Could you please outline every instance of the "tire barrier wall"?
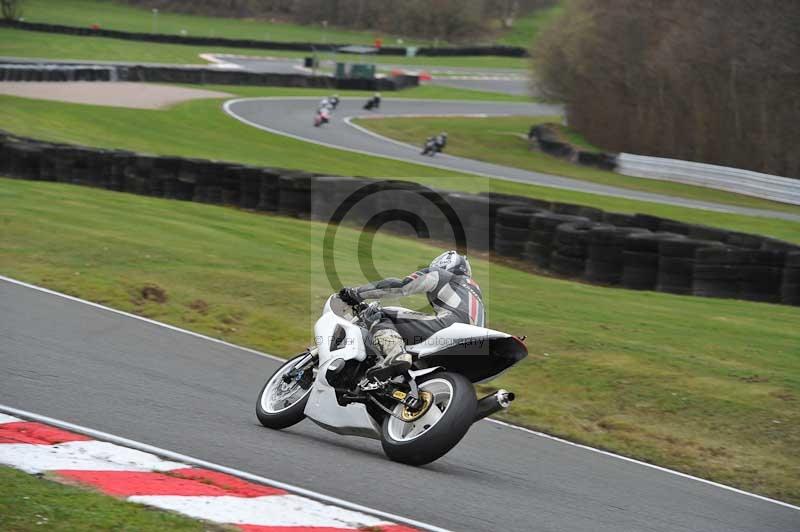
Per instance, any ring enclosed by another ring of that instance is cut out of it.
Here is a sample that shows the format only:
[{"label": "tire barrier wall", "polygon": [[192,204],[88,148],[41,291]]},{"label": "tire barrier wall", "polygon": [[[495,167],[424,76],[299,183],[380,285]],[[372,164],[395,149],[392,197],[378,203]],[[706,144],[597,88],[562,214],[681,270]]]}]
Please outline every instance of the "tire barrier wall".
[{"label": "tire barrier wall", "polygon": [[[117,30],[99,29],[17,21],[0,21],[0,27],[9,27],[23,30],[91,37],[101,37],[139,41],[174,44],[220,46],[235,48],[262,49],[309,52],[322,51],[333,51],[348,46],[348,44],[268,41],[175,35],[165,34],[127,32]],[[416,49],[416,55],[429,56],[487,56],[528,57],[528,52],[525,48],[509,46],[472,46],[468,47],[421,47]],[[407,51],[406,47],[382,47],[377,51],[381,55],[406,56]]]},{"label": "tire barrier wall", "polygon": [[419,77],[404,75],[387,78],[363,79],[342,79],[326,76],[309,76],[302,74],[258,73],[234,70],[222,70],[188,67],[111,65],[107,66],[81,65],[9,64],[0,64],[0,81],[126,81],[201,84],[268,86],[311,88],[327,88],[345,90],[392,91],[419,86]]},{"label": "tire barrier wall", "polygon": [[[363,228],[365,223],[375,222],[375,214],[412,210],[415,215],[405,224],[386,225],[386,229],[408,237],[425,229],[432,240],[445,242],[452,236],[447,211],[455,212],[463,226],[468,252],[486,252],[497,258],[508,258],[512,266],[534,269],[596,284],[689,295],[800,305],[800,246],[770,238],[640,214],[633,215],[607,212],[591,207],[495,193],[472,194],[431,190],[416,183],[329,176],[278,168],[266,168],[197,159],[149,155],[44,142],[23,138],[0,131],[0,175],[23,179],[63,182],[158,197],[232,206],[327,222],[341,207],[352,215],[343,222]],[[354,193],[367,185],[392,192],[365,202]]]},{"label": "tire barrier wall", "polygon": [[56,82],[79,81],[118,81],[117,69],[112,66],[76,65],[38,65],[16,64],[0,64],[0,81],[52,81]]},{"label": "tire barrier wall", "polygon": [[617,171],[622,174],[632,176],[680,183],[717,189],[796,205],[800,205],[800,179],[776,176],[752,171],[703,163],[622,153],[618,157]]},{"label": "tire barrier wall", "polygon": [[605,170],[614,171],[617,166],[617,155],[608,153],[587,151],[579,149],[567,142],[563,141],[554,127],[548,124],[540,124],[531,127],[528,134],[529,141],[534,142],[540,150],[550,155],[568,160],[574,163],[599,168]]}]

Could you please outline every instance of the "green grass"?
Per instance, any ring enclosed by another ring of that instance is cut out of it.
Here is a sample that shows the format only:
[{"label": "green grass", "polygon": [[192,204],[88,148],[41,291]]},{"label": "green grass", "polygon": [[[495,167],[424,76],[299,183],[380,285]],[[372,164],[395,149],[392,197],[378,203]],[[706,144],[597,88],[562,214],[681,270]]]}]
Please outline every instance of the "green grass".
[{"label": "green grass", "polygon": [[[800,502],[800,474],[797,451],[800,440],[800,308],[605,288],[539,276],[474,257],[475,276],[487,295],[489,326],[528,336],[530,358],[492,384],[514,390],[519,396],[506,419],[575,440],[795,503]],[[321,224],[199,204],[143,197],[61,184],[0,179],[0,273],[247,346],[287,356],[308,343],[311,325],[325,296],[334,289],[320,280],[322,268],[317,257]],[[378,233],[373,250],[377,270],[387,276],[404,275],[440,252],[417,239],[403,239]],[[337,266],[346,284],[364,282],[356,267],[358,231],[340,227],[335,248]],[[157,285],[166,292],[167,302],[159,303],[141,297],[145,285]]]},{"label": "green grass", "polygon": [[[531,125],[552,122],[559,123],[562,117],[554,116],[533,118],[525,116],[510,117],[468,118],[389,118],[356,120],[358,124],[387,137],[414,144],[438,131],[447,130],[449,135],[447,153],[506,166],[570,177],[601,184],[692,199],[800,214],[800,207],[702,187],[633,177],[578,165],[536,150],[532,151],[526,136]],[[567,130],[565,135],[569,141],[583,148],[596,149],[574,132]]]},{"label": "green grass", "polygon": [[[138,62],[180,64],[208,64],[198,56],[203,53],[221,53],[258,56],[298,58],[308,56],[309,52],[295,52],[263,49],[253,49],[153,43],[96,37],[82,37],[4,28],[0,28],[0,56],[51,59],[68,59],[73,60]],[[365,58],[349,54],[326,54],[319,54],[320,59],[332,59],[349,63],[362,62],[384,64],[493,68],[526,68],[528,61],[520,58],[490,57],[410,57],[380,56]]]},{"label": "green grass", "polygon": [[19,471],[8,467],[0,466],[0,519],[0,530],[18,532],[40,530],[72,532],[78,530],[160,532],[164,530],[179,531],[223,531],[223,527],[195,520],[169,512],[155,510],[136,504],[123,501],[78,487],[65,485]]},{"label": "green grass", "polygon": [[497,42],[500,44],[530,48],[540,32],[558,16],[558,15],[563,12],[564,6],[562,2],[552,7],[535,11],[514,21],[514,25],[512,28],[501,35]]},{"label": "green grass", "polygon": [[[298,42],[372,44],[377,33],[369,31],[356,31],[330,27],[326,31],[321,24],[310,26],[251,19],[213,17],[166,12],[162,10],[157,17],[157,33],[178,35],[184,29],[189,36]],[[152,11],[108,0],[24,0],[23,18],[27,21],[81,27],[88,27],[97,23],[101,28],[143,33],[153,33],[153,16]],[[384,45],[394,45],[394,39],[384,35]],[[407,44],[419,43],[415,41]]]},{"label": "green grass", "polygon": [[[200,100],[183,103],[166,110],[140,110],[72,104],[0,96],[0,112],[4,116],[2,128],[15,133],[52,141],[69,142],[104,148],[122,148],[148,153],[197,157],[260,165],[302,169],[315,172],[368,177],[391,177],[416,181],[435,187],[472,192],[489,190],[594,206],[616,212],[639,212],[744,231],[759,233],[800,242],[800,223],[683,208],[464,175],[424,166],[326,148],[258,130],[234,120],[223,113],[220,100]],[[265,95],[319,95],[323,92],[288,89],[231,87],[213,87],[246,96]],[[402,97],[414,97],[420,94],[444,94],[440,88],[425,87],[398,93]]]}]

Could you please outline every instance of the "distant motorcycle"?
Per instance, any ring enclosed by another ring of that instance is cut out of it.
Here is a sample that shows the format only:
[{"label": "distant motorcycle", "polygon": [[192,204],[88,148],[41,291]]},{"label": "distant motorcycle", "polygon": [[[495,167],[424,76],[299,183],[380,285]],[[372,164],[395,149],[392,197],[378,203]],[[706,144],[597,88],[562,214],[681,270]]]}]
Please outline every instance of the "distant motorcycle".
[{"label": "distant motorcycle", "polygon": [[423,146],[423,151],[422,149],[421,155],[427,155],[433,157],[439,150],[436,141],[434,137],[429,137],[425,142]]},{"label": "distant motorcycle", "polygon": [[473,384],[494,378],[527,356],[527,350],[522,338],[479,326],[457,323],[439,331],[423,342],[406,347],[414,360],[412,368],[401,375],[385,380],[372,380],[364,375],[378,361],[378,355],[368,338],[363,316],[381,306],[377,302],[350,307],[334,294],[327,301],[314,329],[316,345],[284,363],[268,380],[261,390],[256,405],[256,414],[262,425],[272,429],[288,428],[307,417],[322,427],[337,434],[366,437],[381,440],[385,454],[392,460],[412,465],[423,465],[442,457],[461,440],[474,422],[508,407],[514,397],[513,393],[500,390],[477,401]]},{"label": "distant motorcycle", "polygon": [[367,101],[363,107],[363,109],[368,110],[376,110],[380,107],[381,99],[380,95],[376,93],[376,95],[371,98]]},{"label": "distant motorcycle", "polygon": [[314,126],[319,127],[324,124],[326,124],[330,122],[331,113],[329,109],[325,108],[321,108],[323,109],[319,109],[314,119]]}]

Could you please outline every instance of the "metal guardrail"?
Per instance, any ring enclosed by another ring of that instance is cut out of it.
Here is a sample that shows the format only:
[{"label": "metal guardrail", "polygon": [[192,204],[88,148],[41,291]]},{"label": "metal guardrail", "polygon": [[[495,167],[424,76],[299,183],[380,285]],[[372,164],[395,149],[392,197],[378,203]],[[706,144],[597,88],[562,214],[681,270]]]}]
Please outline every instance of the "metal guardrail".
[{"label": "metal guardrail", "polygon": [[616,171],[624,175],[682,183],[727,191],[800,206],[800,180],[733,168],[694,162],[621,153],[618,157]]}]

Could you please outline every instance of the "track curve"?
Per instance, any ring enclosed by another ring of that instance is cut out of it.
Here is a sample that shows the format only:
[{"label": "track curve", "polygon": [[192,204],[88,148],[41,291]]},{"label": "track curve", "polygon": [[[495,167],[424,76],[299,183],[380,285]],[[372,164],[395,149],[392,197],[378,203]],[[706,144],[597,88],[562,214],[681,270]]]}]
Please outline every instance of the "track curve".
[{"label": "track curve", "polygon": [[605,185],[559,176],[513,168],[445,154],[438,155],[433,159],[419,154],[419,147],[394,141],[353,125],[350,119],[363,116],[497,116],[519,115],[536,116],[562,114],[561,106],[533,103],[422,100],[384,98],[380,112],[371,114],[362,110],[363,98],[343,98],[329,125],[317,128],[313,126],[312,120],[318,98],[300,97],[239,98],[225,103],[224,110],[232,117],[254,127],[293,138],[334,148],[487,177],[596,194],[714,211],[799,221],[799,214],[736,206],[676,197]]},{"label": "track curve", "polygon": [[69,299],[0,278],[0,403],[43,414],[285,482],[456,531],[632,531],[781,532],[800,529],[800,508],[795,508],[492,422],[479,422],[450,454],[427,467],[414,468],[387,461],[377,441],[336,436],[306,421],[286,431],[272,431],[257,425],[253,402],[260,387],[279,362],[250,351]]}]

